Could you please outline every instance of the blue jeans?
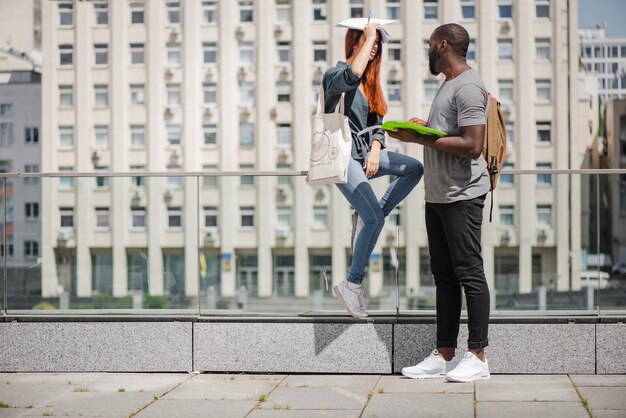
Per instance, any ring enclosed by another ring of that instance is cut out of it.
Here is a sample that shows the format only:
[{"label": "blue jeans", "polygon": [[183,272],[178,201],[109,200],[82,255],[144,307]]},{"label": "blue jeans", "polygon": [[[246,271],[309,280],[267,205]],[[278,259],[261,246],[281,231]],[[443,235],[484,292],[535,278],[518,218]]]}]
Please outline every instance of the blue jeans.
[{"label": "blue jeans", "polygon": [[392,175],[396,177],[379,201],[376,196],[365,174],[363,166],[364,160],[351,159],[348,171],[348,183],[336,185],[363,220],[364,226],[357,238],[354,246],[352,262],[347,280],[353,283],[360,284],[363,279],[364,270],[384,225],[385,217],[410,193],[420,180],[423,174],[423,166],[418,160],[402,154],[381,150],[379,156],[379,169],[374,178],[384,175]]}]

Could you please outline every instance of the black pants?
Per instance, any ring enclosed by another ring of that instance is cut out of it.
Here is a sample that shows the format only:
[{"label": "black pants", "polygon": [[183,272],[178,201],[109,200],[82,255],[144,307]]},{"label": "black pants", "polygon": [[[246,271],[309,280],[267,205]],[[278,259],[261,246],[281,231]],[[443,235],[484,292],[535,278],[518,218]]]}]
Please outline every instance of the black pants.
[{"label": "black pants", "polygon": [[461,285],[466,297],[469,330],[468,349],[485,348],[488,344],[488,330],[490,303],[489,289],[485,278],[481,253],[481,228],[485,195],[474,199],[446,204],[426,203],[426,223],[431,261],[431,269],[434,276],[436,289],[437,333],[437,347],[457,347],[462,301]]}]

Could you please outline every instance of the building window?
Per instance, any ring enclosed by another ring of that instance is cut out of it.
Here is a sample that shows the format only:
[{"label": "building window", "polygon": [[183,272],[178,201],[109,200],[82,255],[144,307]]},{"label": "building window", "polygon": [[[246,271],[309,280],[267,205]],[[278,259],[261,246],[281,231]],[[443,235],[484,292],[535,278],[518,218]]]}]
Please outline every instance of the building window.
[{"label": "building window", "polygon": [[167,84],[166,88],[167,92],[167,104],[170,106],[179,106],[181,102],[181,86],[177,82],[172,84]]},{"label": "building window", "polygon": [[513,4],[511,0],[499,0],[498,3],[498,15],[500,19],[512,19],[513,15]]},{"label": "building window", "polygon": [[[72,190],[73,188],[74,182],[74,178],[72,177],[67,177],[63,176],[65,177],[59,177],[59,189],[62,190]],[[59,168],[59,172],[64,173],[72,172],[73,171],[73,167],[69,166],[60,166]]]},{"label": "building window", "polygon": [[475,18],[476,7],[475,4],[475,0],[461,0],[461,13],[462,19],[467,20],[474,20]]},{"label": "building window", "polygon": [[510,163],[504,163],[503,165],[503,173],[500,175],[499,180],[499,184],[502,185],[507,185],[509,186],[514,185],[514,178],[513,174],[508,174],[504,172],[505,171],[509,170],[514,169],[514,165]]},{"label": "building window", "polygon": [[[537,184],[540,185],[551,185],[552,183],[552,178],[551,174],[547,173],[539,173],[541,174],[537,174]],[[552,168],[552,164],[549,162],[545,162],[547,163],[537,163],[536,165],[536,169],[539,170],[549,170]]]},{"label": "building window", "polygon": [[399,0],[387,0],[387,17],[388,19],[397,20],[401,20],[401,1]]},{"label": "building window", "polygon": [[551,144],[551,122],[537,122],[536,126],[537,130],[537,139],[538,143],[543,144]]},{"label": "building window", "polygon": [[388,94],[387,96],[390,103],[398,103],[402,101],[402,88],[401,81],[397,80],[388,80],[387,84]]},{"label": "building window", "polygon": [[429,59],[429,55],[430,43],[429,39],[425,39],[424,41],[423,39],[423,57],[425,62],[428,63]]},{"label": "building window", "polygon": [[[24,168],[24,172],[27,173],[36,173],[40,172],[40,169],[38,164],[25,164]],[[39,178],[35,177],[25,177],[24,180],[24,184],[29,184],[34,185],[39,184]]]},{"label": "building window", "polygon": [[290,230],[292,226],[292,208],[288,206],[282,207],[277,207],[277,224],[279,228]]},{"label": "building window", "polygon": [[144,64],[144,44],[142,43],[131,43],[130,45],[131,59],[131,64],[139,65]]},{"label": "building window", "polygon": [[95,17],[95,26],[104,26],[108,25],[108,1],[104,1],[100,2],[93,2]]},{"label": "building window", "polygon": [[182,211],[180,207],[169,207],[168,210],[168,228],[175,228],[177,229],[182,227]]},{"label": "building window", "polygon": [[176,26],[180,25],[181,19],[181,13],[180,2],[166,2],[166,7],[167,21],[170,26]]},{"label": "building window", "polygon": [[[183,179],[184,178],[179,175],[175,176],[171,176],[167,177],[167,185],[168,189],[181,189],[183,185]],[[168,169],[169,172],[180,173],[181,169],[182,168],[178,165],[168,165],[167,169]]]},{"label": "building window", "polygon": [[[255,182],[254,181],[254,177],[249,175],[241,175],[240,180],[240,186],[254,186]],[[240,171],[250,171],[250,172],[254,170],[254,165],[250,164],[240,164]]]},{"label": "building window", "polygon": [[[135,189],[139,189],[145,187],[145,177],[141,176],[135,176],[131,177],[131,186]],[[129,169],[133,172],[141,172],[145,171],[145,166],[141,165],[131,165]]]},{"label": "building window", "polygon": [[317,81],[313,80],[312,85],[312,97],[313,101],[312,102],[313,104],[317,104],[319,102],[320,90],[320,83]]},{"label": "building window", "polygon": [[207,42],[203,43],[203,63],[206,64],[215,64],[217,61],[217,43],[215,42]]},{"label": "building window", "polygon": [[325,63],[327,60],[327,43],[323,41],[314,41],[313,44],[313,59],[315,63],[321,62]]},{"label": "building window", "polygon": [[424,19],[427,20],[437,20],[438,18],[438,0],[424,0]]},{"label": "building window", "polygon": [[9,103],[3,103],[1,104],[0,105],[0,117],[6,117],[4,118],[12,117],[13,115],[13,105]]},{"label": "building window", "polygon": [[424,83],[424,92],[425,100],[429,101],[433,100],[436,94],[439,87],[438,85],[438,81],[436,80],[425,80]]},{"label": "building window", "polygon": [[292,144],[292,130],[290,124],[277,124],[277,143],[278,147],[283,148],[291,148]]},{"label": "building window", "polygon": [[217,207],[213,206],[205,206],[204,209],[204,227],[207,228],[217,228],[218,226],[218,211]]},{"label": "building window", "polygon": [[60,107],[73,107],[73,85],[59,85],[59,103]]},{"label": "building window", "polygon": [[239,0],[240,14],[240,23],[252,23],[254,20],[254,9],[252,0]]},{"label": "building window", "polygon": [[144,4],[140,2],[135,2],[137,3],[131,3],[130,7],[131,13],[131,24],[143,24],[144,22]]},{"label": "building window", "polygon": [[[13,236],[7,236],[6,239],[7,244],[6,253],[7,256],[10,257],[14,256],[14,249]],[[0,240],[0,255],[4,254],[5,252],[4,240]]]},{"label": "building window", "polygon": [[551,46],[549,38],[535,38],[536,54],[536,59],[542,61],[551,61]]},{"label": "building window", "polygon": [[58,6],[59,16],[59,27],[69,27],[73,26],[73,4],[70,2],[59,2]]},{"label": "building window", "polygon": [[94,66],[106,66],[108,63],[108,44],[94,44]]},{"label": "building window", "polygon": [[498,39],[498,58],[501,60],[513,60],[513,40],[509,38],[504,39]]},{"label": "building window", "polygon": [[108,125],[96,125],[94,129],[95,134],[94,137],[94,149],[104,149],[108,148],[109,140],[109,130]]},{"label": "building window", "polygon": [[74,209],[70,207],[61,207],[60,210],[60,228],[65,229],[70,229],[74,228]]},{"label": "building window", "polygon": [[363,0],[350,0],[350,17],[353,18],[359,18],[363,17],[363,9],[364,7]]},{"label": "building window", "polygon": [[390,227],[397,226],[401,226],[402,224],[402,219],[401,215],[402,211],[400,206],[398,206],[393,209],[389,215],[389,221],[388,226]]},{"label": "building window", "polygon": [[103,230],[108,230],[110,225],[109,216],[109,208],[104,207],[95,208],[96,226],[95,224],[96,229]]},{"label": "building window", "polygon": [[538,102],[551,102],[551,80],[536,80],[536,97]]},{"label": "building window", "polygon": [[316,21],[325,21],[327,17],[327,5],[326,0],[313,0],[313,20]]},{"label": "building window", "polygon": [[540,229],[551,229],[552,225],[552,212],[551,205],[537,205],[537,227]]},{"label": "building window", "polygon": [[470,39],[469,46],[468,44],[468,49],[466,59],[472,61],[476,61],[476,44],[475,39]]},{"label": "building window", "polygon": [[[277,184],[280,185],[291,186],[292,182],[291,180],[291,176],[285,175],[279,175],[277,178]],[[290,164],[282,163],[277,163],[276,167],[278,171],[289,171],[291,170],[291,166]]]},{"label": "building window", "polygon": [[255,97],[254,84],[251,82],[247,82],[243,81],[239,83],[240,99],[240,105],[253,106],[255,101]]},{"label": "building window", "polygon": [[169,42],[167,45],[167,65],[172,67],[180,65],[181,61],[181,50],[180,43]]},{"label": "building window", "polygon": [[181,124],[167,124],[167,139],[169,147],[177,147],[181,145]]},{"label": "building window", "polygon": [[59,127],[59,147],[67,149],[73,148],[73,135],[74,131],[73,126],[68,125],[64,125]]},{"label": "building window", "polygon": [[204,83],[203,85],[204,99],[204,104],[207,105],[215,105],[217,102],[217,84],[215,83]]},{"label": "building window", "polygon": [[[218,177],[216,176],[204,176],[203,179],[203,188],[210,188],[217,187],[218,185]],[[216,166],[218,165],[203,165],[203,171],[208,172],[216,172],[218,167]]]},{"label": "building window", "polygon": [[73,45],[69,44],[63,44],[59,45],[59,65],[62,66],[72,66],[73,62]]},{"label": "building window", "polygon": [[499,80],[498,82],[499,94],[499,98],[501,102],[506,103],[512,103],[514,94],[513,91],[513,80]]},{"label": "building window", "polygon": [[131,84],[130,86],[131,102],[132,105],[143,105],[145,101],[144,88],[144,84]]},{"label": "building window", "polygon": [[143,207],[131,207],[132,229],[142,229],[142,230],[146,228],[146,209]]},{"label": "building window", "polygon": [[24,243],[24,256],[27,257],[38,257],[39,255],[39,245],[38,241],[30,240],[25,240]]},{"label": "building window", "polygon": [[291,47],[290,42],[279,42],[277,46],[277,48],[278,62],[282,64],[289,64],[291,61]]},{"label": "building window", "polygon": [[291,83],[287,81],[278,81],[277,84],[277,101],[280,102],[290,102]]},{"label": "building window", "polygon": [[[95,178],[94,176],[95,182],[95,189],[101,191],[103,191],[108,190],[109,186],[109,177],[103,176],[96,176]],[[97,167],[96,170],[98,172],[104,172],[108,171],[109,167]]]},{"label": "building window", "polygon": [[0,123],[0,146],[7,147],[12,146],[13,142],[13,124],[9,122]]},{"label": "building window", "polygon": [[203,127],[204,145],[210,146],[214,146],[217,145],[217,125],[215,124],[204,124]]},{"label": "building window", "polygon": [[239,62],[240,66],[244,67],[248,67],[254,64],[254,55],[253,42],[239,42]]},{"label": "building window", "polygon": [[108,84],[95,84],[94,87],[94,91],[95,97],[94,99],[96,107],[108,107]]},{"label": "building window", "polygon": [[499,205],[500,221],[500,226],[505,227],[514,227],[515,224],[514,213],[515,210],[513,205]]},{"label": "building window", "polygon": [[254,207],[252,206],[241,206],[240,209],[241,223],[241,227],[246,228],[252,228],[255,226],[254,211]]},{"label": "building window", "polygon": [[398,39],[393,41],[388,42],[388,60],[392,62],[401,62],[401,52],[402,50],[401,43]]},{"label": "building window", "polygon": [[290,0],[276,0],[276,12],[277,22],[280,24],[291,24],[291,7]]},{"label": "building window", "polygon": [[514,145],[515,141],[515,135],[514,122],[506,122],[505,128],[506,130],[507,143],[507,147],[511,149]]},{"label": "building window", "polygon": [[203,21],[206,24],[216,24],[218,16],[217,15],[217,6],[216,1],[204,1],[202,5],[202,9]]},{"label": "building window", "polygon": [[28,220],[34,220],[39,219],[39,203],[35,202],[27,202],[29,203],[25,203],[25,218]]},{"label": "building window", "polygon": [[328,229],[328,206],[314,206],[313,213],[313,229]]},{"label": "building window", "polygon": [[130,125],[131,139],[131,146],[135,148],[143,148],[145,145],[145,125]]},{"label": "building window", "polygon": [[550,19],[550,1],[548,0],[536,0],[535,3],[536,17],[539,19]]},{"label": "building window", "polygon": [[239,143],[241,147],[250,147],[254,146],[254,127],[251,123],[245,122],[241,122],[239,126]]}]

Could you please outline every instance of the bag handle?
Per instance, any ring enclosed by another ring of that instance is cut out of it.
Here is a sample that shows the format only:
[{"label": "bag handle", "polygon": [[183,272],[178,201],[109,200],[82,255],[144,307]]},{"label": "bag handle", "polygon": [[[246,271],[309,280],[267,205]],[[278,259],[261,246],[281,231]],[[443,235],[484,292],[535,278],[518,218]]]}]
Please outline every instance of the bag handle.
[{"label": "bag handle", "polygon": [[[321,82],[320,86],[320,90],[317,107],[316,115],[321,116],[325,111],[325,100],[323,84]],[[342,93],[338,104],[335,109],[335,113],[339,113],[345,116],[345,93]]]}]

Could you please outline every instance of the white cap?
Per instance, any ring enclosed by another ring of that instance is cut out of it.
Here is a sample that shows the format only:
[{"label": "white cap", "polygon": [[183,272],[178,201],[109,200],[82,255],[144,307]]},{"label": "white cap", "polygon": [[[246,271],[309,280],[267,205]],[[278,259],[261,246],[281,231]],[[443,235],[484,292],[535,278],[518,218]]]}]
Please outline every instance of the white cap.
[{"label": "white cap", "polygon": [[353,18],[347,19],[335,25],[338,27],[342,27],[350,29],[355,29],[363,31],[366,24],[370,23],[380,25],[380,30],[382,42],[385,43],[390,39],[390,35],[385,29],[383,25],[391,23],[396,22],[395,20],[384,19],[370,18]]}]

